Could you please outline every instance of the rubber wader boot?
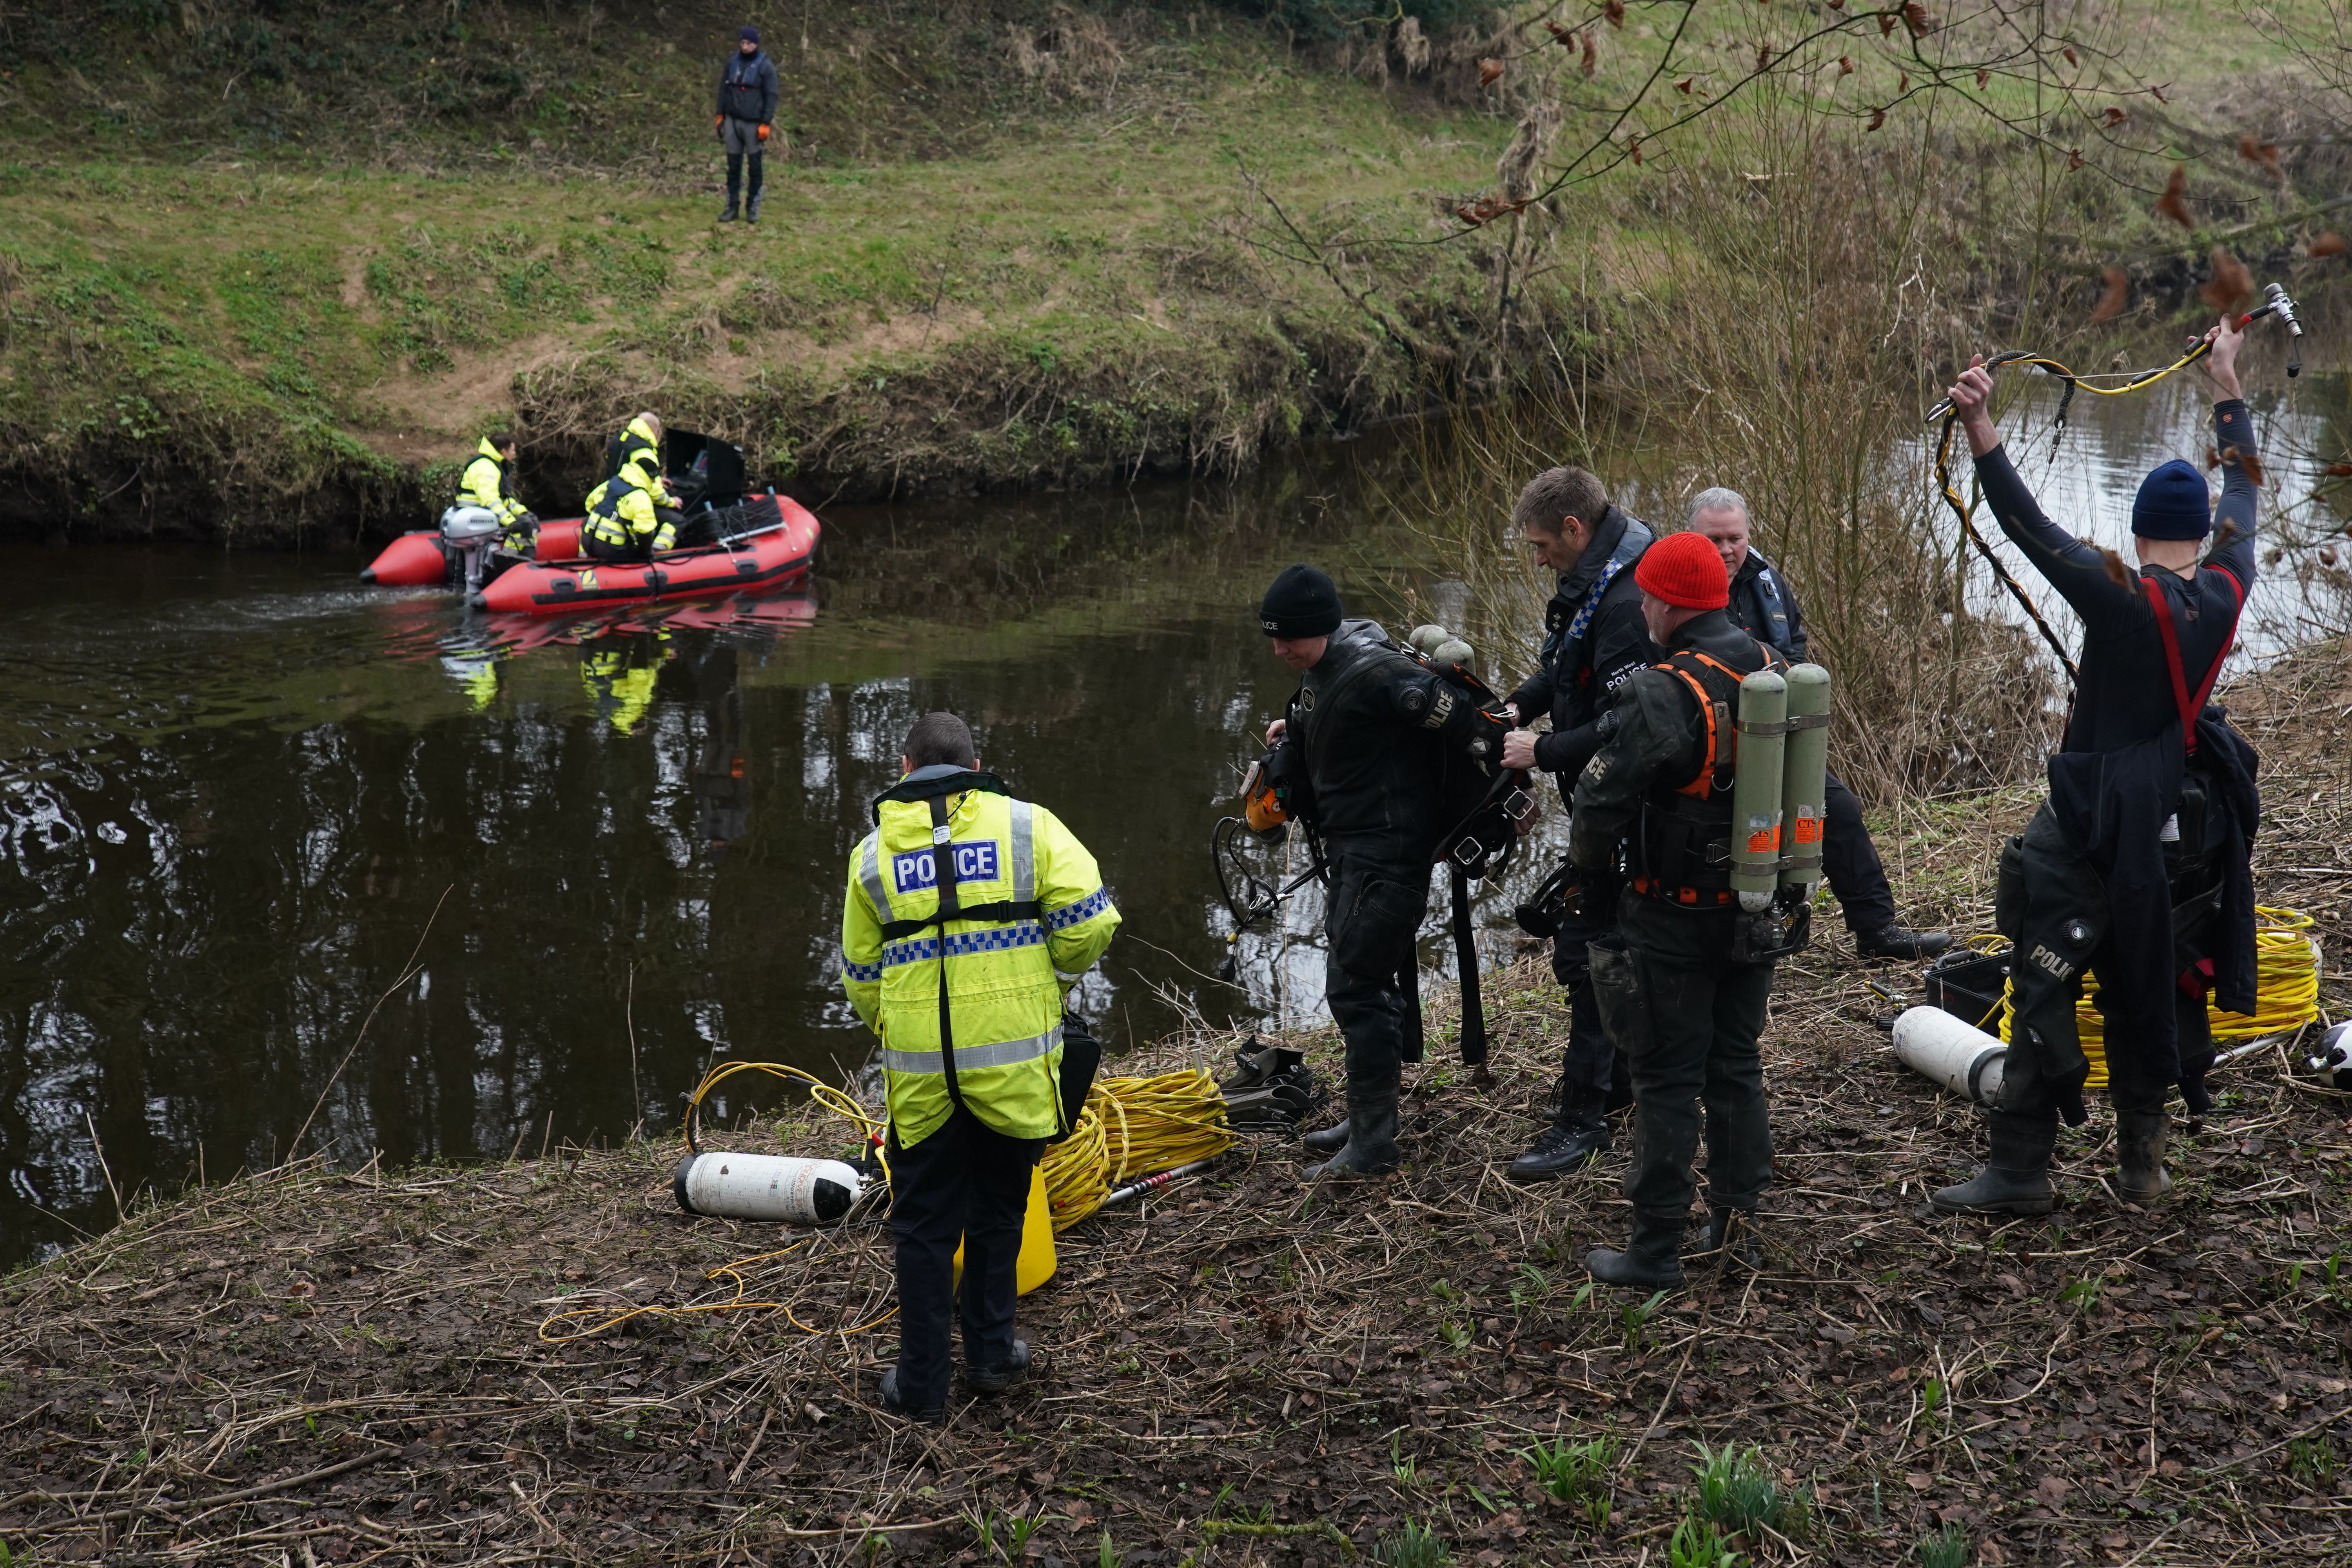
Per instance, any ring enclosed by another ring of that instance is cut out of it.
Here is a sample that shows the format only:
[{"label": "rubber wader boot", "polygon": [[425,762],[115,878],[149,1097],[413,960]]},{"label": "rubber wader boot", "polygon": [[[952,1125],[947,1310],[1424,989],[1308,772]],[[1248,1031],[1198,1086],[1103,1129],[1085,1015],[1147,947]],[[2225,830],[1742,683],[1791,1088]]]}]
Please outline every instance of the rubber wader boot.
[{"label": "rubber wader boot", "polygon": [[944,1404],[918,1408],[901,1400],[898,1390],[898,1370],[895,1365],[884,1373],[879,1388],[880,1403],[885,1410],[903,1418],[929,1425],[942,1425],[946,1415]]},{"label": "rubber wader boot", "polygon": [[1552,1125],[1508,1167],[1507,1174],[1512,1181],[1525,1184],[1549,1181],[1579,1166],[1611,1147],[1611,1134],[1602,1108],[1603,1097],[1598,1092],[1563,1090],[1560,1105]]},{"label": "rubber wader boot", "polygon": [[1402,1161],[1395,1140],[1399,1128],[1397,1090],[1391,1089],[1381,1095],[1349,1096],[1348,1142],[1332,1159],[1306,1172],[1308,1180],[1339,1176],[1382,1174],[1396,1170]]},{"label": "rubber wader boot", "polygon": [[2024,1215],[2042,1215],[2052,1212],[2055,1201],[2048,1173],[2050,1153],[2054,1147],[2057,1117],[2054,1110],[2040,1117],[1994,1111],[1990,1118],[1990,1145],[1989,1163],[1969,1181],[1937,1190],[1931,1196],[1931,1205],[1937,1212]]},{"label": "rubber wader boot", "polygon": [[1655,1215],[1637,1211],[1631,1240],[1623,1250],[1595,1248],[1587,1254],[1584,1266],[1596,1279],[1608,1284],[1657,1289],[1679,1287],[1685,1279],[1678,1253],[1685,1220],[1682,1215]]},{"label": "rubber wader boot", "polygon": [[2117,1193],[2133,1204],[2150,1204],[2159,1199],[2172,1185],[2163,1164],[2169,1125],[2169,1110],[2160,1107],[2153,1110],[2116,1111],[2117,1133],[2121,1166]]},{"label": "rubber wader boot", "polygon": [[991,1395],[1002,1394],[1022,1380],[1028,1372],[1031,1363],[1030,1347],[1026,1342],[1015,1339],[1011,1354],[1003,1361],[989,1367],[967,1366],[966,1383],[976,1393]]},{"label": "rubber wader boot", "polygon": [[1711,1209],[1706,1237],[1707,1253],[1716,1255],[1720,1268],[1759,1273],[1764,1268],[1754,1211],[1738,1209]]},{"label": "rubber wader boot", "polygon": [[1349,1137],[1349,1122],[1344,1120],[1333,1126],[1304,1134],[1303,1142],[1309,1152],[1325,1156],[1334,1154],[1346,1146]]}]

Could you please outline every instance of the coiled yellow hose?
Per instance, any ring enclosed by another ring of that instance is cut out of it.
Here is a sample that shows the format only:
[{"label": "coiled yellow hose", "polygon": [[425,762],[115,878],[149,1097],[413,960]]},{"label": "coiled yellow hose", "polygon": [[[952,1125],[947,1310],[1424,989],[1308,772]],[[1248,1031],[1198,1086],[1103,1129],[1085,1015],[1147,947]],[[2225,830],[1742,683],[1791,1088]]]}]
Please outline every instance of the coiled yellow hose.
[{"label": "coiled yellow hose", "polygon": [[1093,1214],[1111,1190],[1139,1177],[1211,1157],[1233,1146],[1236,1136],[1225,1126],[1223,1097],[1207,1070],[1195,1068],[1150,1077],[1105,1079],[1095,1083],[1074,1135],[1060,1144],[1049,1146],[1041,1163],[1055,1232],[1065,1231]]},{"label": "coiled yellow hose", "polygon": [[[2228,1013],[2208,1004],[2209,1022],[2215,1042],[2243,1041],[2299,1027],[2317,1018],[2320,954],[2316,941],[2308,934],[2314,918],[2298,910],[2257,905],[2257,997],[2255,1012],[2249,1015]],[[2098,989],[2095,978],[2086,973],[2075,1019],[2082,1048],[2091,1066],[2085,1089],[2105,1088],[2109,1078],[2104,1045],[2104,1019],[2093,1002]],[[2005,981],[1998,1027],[1999,1037],[2006,1044],[2011,1035],[2011,985]]]}]

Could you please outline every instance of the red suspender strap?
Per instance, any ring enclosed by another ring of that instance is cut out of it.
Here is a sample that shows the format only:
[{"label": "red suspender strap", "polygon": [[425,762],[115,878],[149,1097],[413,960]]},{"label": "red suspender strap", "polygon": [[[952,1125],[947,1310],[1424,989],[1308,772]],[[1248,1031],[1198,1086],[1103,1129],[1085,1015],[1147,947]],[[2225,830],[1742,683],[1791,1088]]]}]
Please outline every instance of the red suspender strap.
[{"label": "red suspender strap", "polygon": [[[2193,700],[2189,689],[2175,622],[2167,595],[2155,577],[2142,576],[2141,581],[2154,615],[2183,728],[2184,751],[2193,754],[2197,748],[2195,726],[2213,688],[2232,641],[2237,616],[2234,610],[2230,627]],[[2214,568],[2231,584],[2240,611],[2242,607],[2243,592],[2234,576],[2223,569]]]}]

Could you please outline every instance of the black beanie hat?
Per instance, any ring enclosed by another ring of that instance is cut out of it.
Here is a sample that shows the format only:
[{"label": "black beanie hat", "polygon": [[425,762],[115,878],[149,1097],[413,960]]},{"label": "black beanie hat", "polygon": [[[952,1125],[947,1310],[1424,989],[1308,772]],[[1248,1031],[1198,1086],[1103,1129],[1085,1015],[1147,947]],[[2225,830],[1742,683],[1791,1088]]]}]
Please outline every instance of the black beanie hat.
[{"label": "black beanie hat", "polygon": [[1333,580],[1319,568],[1298,563],[1284,570],[1266,592],[1260,605],[1260,626],[1267,637],[1291,638],[1328,636],[1338,629],[1343,616],[1340,600]]},{"label": "black beanie hat", "polygon": [[2132,531],[2137,536],[2166,540],[2201,540],[2211,530],[2211,505],[2209,487],[2203,476],[2189,463],[2176,458],[2151,470],[2139,487],[2132,510]]}]

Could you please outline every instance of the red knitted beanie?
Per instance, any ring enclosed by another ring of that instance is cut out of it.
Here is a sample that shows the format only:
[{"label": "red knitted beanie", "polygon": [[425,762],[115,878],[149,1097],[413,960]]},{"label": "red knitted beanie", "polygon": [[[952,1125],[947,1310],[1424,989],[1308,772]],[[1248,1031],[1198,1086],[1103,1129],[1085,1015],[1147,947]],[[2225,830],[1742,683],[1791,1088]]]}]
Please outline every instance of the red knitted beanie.
[{"label": "red knitted beanie", "polygon": [[1724,608],[1728,603],[1728,577],[1717,547],[1702,534],[1687,531],[1672,534],[1653,543],[1641,556],[1635,571],[1636,583],[1645,593],[1677,607],[1703,610]]}]

